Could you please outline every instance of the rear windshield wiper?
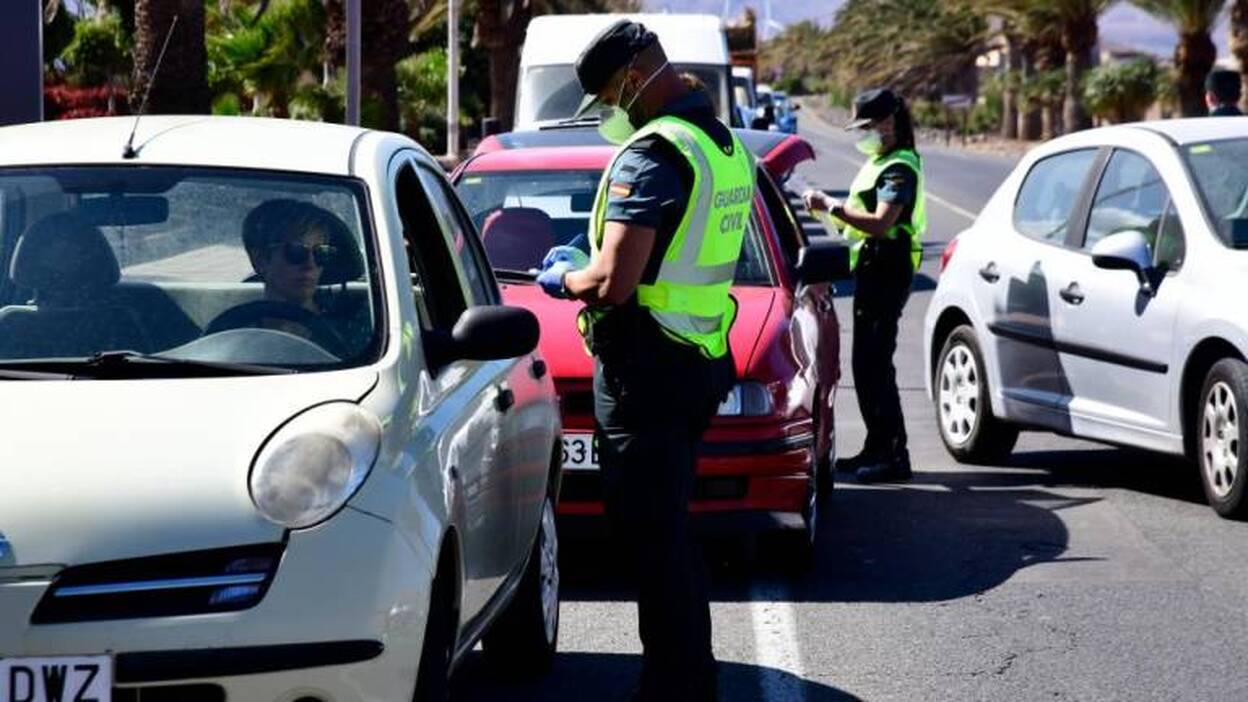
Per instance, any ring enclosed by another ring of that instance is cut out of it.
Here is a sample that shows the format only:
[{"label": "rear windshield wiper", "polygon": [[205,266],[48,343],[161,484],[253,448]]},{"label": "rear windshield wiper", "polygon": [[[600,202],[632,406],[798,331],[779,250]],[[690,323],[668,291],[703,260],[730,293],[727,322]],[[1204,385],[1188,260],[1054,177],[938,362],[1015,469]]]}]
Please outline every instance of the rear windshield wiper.
[{"label": "rear windshield wiper", "polygon": [[534,282],[538,274],[533,270],[523,270],[500,268],[495,268],[494,271],[497,278],[508,281],[517,282]]},{"label": "rear windshield wiper", "polygon": [[107,351],[80,358],[50,358],[0,362],[0,373],[35,373],[64,378],[111,378],[116,379],[154,377],[201,377],[287,374],[297,372],[292,369],[278,366],[183,359],[131,351]]}]

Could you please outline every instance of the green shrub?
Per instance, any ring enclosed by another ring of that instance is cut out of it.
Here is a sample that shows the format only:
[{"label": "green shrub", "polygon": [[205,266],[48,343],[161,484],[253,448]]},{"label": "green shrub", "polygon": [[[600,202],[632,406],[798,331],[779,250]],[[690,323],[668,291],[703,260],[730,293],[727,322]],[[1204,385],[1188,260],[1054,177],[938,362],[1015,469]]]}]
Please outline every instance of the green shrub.
[{"label": "green shrub", "polygon": [[131,67],[129,40],[118,15],[108,12],[92,18],[80,20],[74,25],[73,37],[60,56],[65,65],[66,76],[71,84],[78,86],[96,86],[105,84],[115,77],[128,77]]}]

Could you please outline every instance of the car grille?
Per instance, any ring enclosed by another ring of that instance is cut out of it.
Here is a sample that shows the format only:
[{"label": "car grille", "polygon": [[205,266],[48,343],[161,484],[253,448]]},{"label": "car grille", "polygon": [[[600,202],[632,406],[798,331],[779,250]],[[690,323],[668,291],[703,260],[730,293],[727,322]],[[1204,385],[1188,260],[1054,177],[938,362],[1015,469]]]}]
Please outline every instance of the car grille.
[{"label": "car grille", "polygon": [[57,576],[32,614],[31,623],[36,625],[74,622],[201,614],[234,611],[250,608],[262,599],[272,580],[284,548],[283,544],[254,545],[98,563],[68,568]]},{"label": "car grille", "polygon": [[[746,497],[748,490],[748,478],[740,476],[728,476],[726,477],[698,477],[695,481],[693,500],[740,500]],[[565,471],[562,478],[560,498],[564,502],[585,502],[600,501],[602,497],[601,477],[598,472]]]},{"label": "car grille", "polygon": [[217,685],[207,684],[193,684],[135,688],[114,688],[112,698],[113,702],[225,702],[226,698],[224,689]]}]

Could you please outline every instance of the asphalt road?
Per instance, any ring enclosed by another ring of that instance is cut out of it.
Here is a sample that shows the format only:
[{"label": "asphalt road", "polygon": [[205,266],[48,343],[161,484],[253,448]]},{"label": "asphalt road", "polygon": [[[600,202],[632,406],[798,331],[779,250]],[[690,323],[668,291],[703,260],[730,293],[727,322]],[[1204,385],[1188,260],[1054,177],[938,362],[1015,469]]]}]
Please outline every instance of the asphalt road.
[{"label": "asphalt road", "polygon": [[[712,543],[715,651],[722,664],[720,698],[726,702],[825,702],[837,700],[1248,700],[1248,524],[1220,521],[1205,504],[1195,471],[1171,459],[1036,433],[1025,434],[1008,466],[960,467],[945,454],[922,389],[921,328],[943,244],[965,226],[1013,165],[1006,160],[923,147],[930,203],[930,245],[905,314],[897,359],[916,475],[909,484],[867,487],[842,480],[824,505],[830,517],[813,571],[797,576],[763,554],[749,567]],[[552,674],[538,681],[503,679],[474,654],[457,673],[454,700],[536,700],[612,702],[625,699],[640,664],[634,608],[616,587],[614,562],[599,544],[564,537],[561,651]],[[802,112],[803,135],[817,147],[819,160],[800,169],[793,186],[806,182],[831,190],[845,190],[860,160],[846,134]],[[838,453],[856,453],[864,433],[848,376],[837,394]],[[848,350],[849,291],[837,300]]]}]

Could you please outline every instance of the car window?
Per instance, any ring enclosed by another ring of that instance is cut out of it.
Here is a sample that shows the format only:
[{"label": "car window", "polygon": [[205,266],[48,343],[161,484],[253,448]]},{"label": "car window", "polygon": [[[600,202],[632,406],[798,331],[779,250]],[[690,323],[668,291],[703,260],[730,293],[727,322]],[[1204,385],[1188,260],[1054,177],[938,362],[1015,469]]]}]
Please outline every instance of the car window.
[{"label": "car window", "polygon": [[1185,146],[1182,151],[1208,216],[1220,237],[1229,245],[1235,245],[1234,232],[1242,231],[1244,220],[1248,218],[1248,138],[1241,137]]},{"label": "car window", "polygon": [[114,351],[152,352],[182,359],[282,366],[301,370],[359,364],[376,357],[382,338],[377,262],[363,185],[354,179],[219,168],[76,167],[0,169],[0,310],[0,359],[78,358]]},{"label": "car window", "polygon": [[1072,213],[1089,170],[1096,157],[1096,149],[1085,149],[1051,156],[1037,162],[1027,175],[1019,191],[1014,208],[1014,226],[1018,232],[1030,238],[1050,243],[1061,244],[1066,238]]},{"label": "car window", "polygon": [[[538,267],[547,250],[556,245],[575,245],[587,253],[590,249],[588,241],[589,217],[602,171],[583,171],[486,172],[470,171],[463,174],[455,185],[472,220],[480,230],[484,250],[491,266],[497,271],[523,271]],[[773,285],[762,241],[763,231],[752,221],[742,251],[735,282],[741,285]]]},{"label": "car window", "polygon": [[1154,250],[1154,265],[1161,270],[1172,271],[1180,269],[1185,258],[1185,235],[1175,204],[1171,201],[1168,205],[1162,217]]},{"label": "car window", "polygon": [[1083,248],[1088,251],[1099,241],[1113,234],[1132,230],[1141,232],[1154,250],[1169,196],[1161,176],[1146,158],[1131,151],[1115,150],[1106,165],[1097,188],[1089,214]]},{"label": "car window", "polygon": [[395,184],[397,202],[403,227],[404,240],[412,273],[413,292],[422,324],[426,331],[451,330],[467,306],[465,293],[448,240],[434,206],[423,187],[414,165],[406,162],[398,171]]},{"label": "car window", "polygon": [[447,240],[451,242],[465,279],[470,303],[477,305],[493,304],[494,300],[493,284],[488,274],[477,258],[477,237],[470,222],[466,221],[456,196],[441,176],[430,172],[428,168],[422,166],[419,170],[421,179],[432,203],[435,216]]}]

